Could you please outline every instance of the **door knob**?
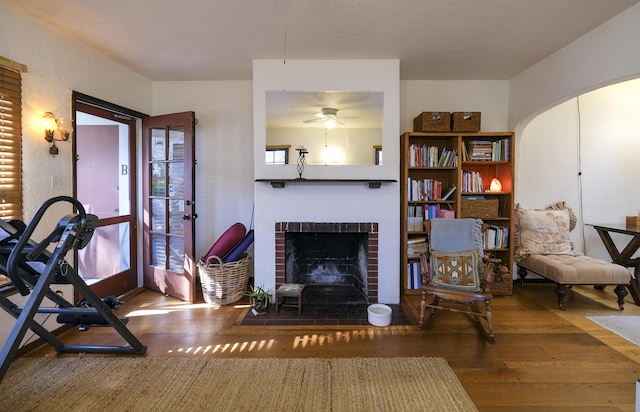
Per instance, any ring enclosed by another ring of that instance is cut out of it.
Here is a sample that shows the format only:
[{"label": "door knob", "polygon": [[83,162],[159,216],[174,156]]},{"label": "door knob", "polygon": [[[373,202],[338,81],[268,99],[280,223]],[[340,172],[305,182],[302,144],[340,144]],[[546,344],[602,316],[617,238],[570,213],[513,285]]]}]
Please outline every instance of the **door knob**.
[{"label": "door knob", "polygon": [[182,218],[184,220],[190,220],[190,215],[186,214],[184,214]]}]

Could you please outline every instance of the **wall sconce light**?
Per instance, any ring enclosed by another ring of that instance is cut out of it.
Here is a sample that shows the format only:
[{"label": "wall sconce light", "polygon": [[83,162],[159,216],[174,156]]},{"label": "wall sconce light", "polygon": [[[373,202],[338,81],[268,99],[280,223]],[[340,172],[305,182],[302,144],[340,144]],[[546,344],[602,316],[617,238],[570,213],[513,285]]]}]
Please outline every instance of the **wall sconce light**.
[{"label": "wall sconce light", "polygon": [[489,191],[492,192],[501,192],[502,190],[502,185],[498,178],[493,178],[491,182]]},{"label": "wall sconce light", "polygon": [[299,179],[302,179],[302,176],[306,162],[306,158],[305,156],[308,152],[306,148],[302,145],[297,145],[295,149],[296,150],[298,151],[299,155],[297,161],[297,170],[299,175]]},{"label": "wall sconce light", "polygon": [[[49,153],[54,156],[59,153],[58,147],[55,145],[55,141],[68,141],[72,133],[65,127],[63,119],[59,119],[51,112],[45,112],[43,115],[43,127],[45,131],[45,140],[52,144],[49,150]],[[55,137],[57,133],[59,137]]]}]

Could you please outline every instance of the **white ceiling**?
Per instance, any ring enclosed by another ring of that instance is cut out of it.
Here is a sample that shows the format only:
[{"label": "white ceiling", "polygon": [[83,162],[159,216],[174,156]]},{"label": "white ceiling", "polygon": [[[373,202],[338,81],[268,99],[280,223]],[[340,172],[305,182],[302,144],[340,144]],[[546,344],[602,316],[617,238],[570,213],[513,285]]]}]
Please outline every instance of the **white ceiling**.
[{"label": "white ceiling", "polygon": [[401,80],[507,80],[628,8],[640,0],[283,0],[0,0],[96,50],[153,81],[224,80],[251,80],[253,59],[400,59]]}]

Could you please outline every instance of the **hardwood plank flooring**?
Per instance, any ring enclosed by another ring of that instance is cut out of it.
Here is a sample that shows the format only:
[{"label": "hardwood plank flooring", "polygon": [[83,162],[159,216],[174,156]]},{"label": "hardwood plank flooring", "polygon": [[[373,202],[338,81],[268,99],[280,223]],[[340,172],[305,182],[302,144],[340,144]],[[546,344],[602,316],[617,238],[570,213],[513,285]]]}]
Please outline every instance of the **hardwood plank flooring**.
[{"label": "hardwood plank flooring", "polygon": [[[558,310],[554,284],[527,284],[525,288],[515,285],[513,296],[495,298],[492,306],[497,345],[489,345],[482,339],[469,318],[458,313],[438,312],[424,331],[416,329],[419,296],[408,296],[402,305],[412,325],[381,328],[367,326],[239,326],[249,307],[245,301],[222,307],[213,307],[203,303],[190,304],[150,291],[145,291],[127,299],[117,314],[130,318],[129,327],[148,348],[146,356],[157,357],[372,357],[439,356],[447,360],[480,411],[635,411],[635,384],[640,375],[640,348],[590,321],[585,315],[620,315],[612,287],[600,292],[588,286],[573,287],[566,301],[567,311]],[[109,328],[92,328],[87,332],[69,331],[63,336],[64,342],[122,344],[121,338]],[[640,315],[640,308],[628,297],[623,315]],[[55,352],[47,345],[25,356],[55,356]]]}]

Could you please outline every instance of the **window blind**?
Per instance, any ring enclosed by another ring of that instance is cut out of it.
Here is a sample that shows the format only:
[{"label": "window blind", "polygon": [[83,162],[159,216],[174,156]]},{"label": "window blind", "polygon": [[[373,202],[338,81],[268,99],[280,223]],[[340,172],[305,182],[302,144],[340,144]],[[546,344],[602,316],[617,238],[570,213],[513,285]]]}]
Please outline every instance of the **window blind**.
[{"label": "window blind", "polygon": [[19,71],[0,66],[0,219],[6,220],[11,219],[23,219],[22,186],[22,131],[21,76]]}]

